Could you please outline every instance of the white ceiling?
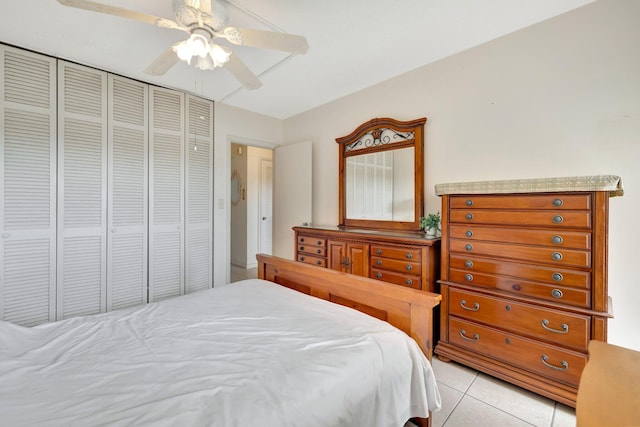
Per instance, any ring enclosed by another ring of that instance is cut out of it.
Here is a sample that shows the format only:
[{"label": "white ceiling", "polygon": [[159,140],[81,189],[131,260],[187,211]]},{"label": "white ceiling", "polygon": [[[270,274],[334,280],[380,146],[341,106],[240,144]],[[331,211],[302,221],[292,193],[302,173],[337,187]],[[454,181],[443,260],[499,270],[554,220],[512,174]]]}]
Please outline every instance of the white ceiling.
[{"label": "white ceiling", "polygon": [[[162,77],[151,77],[141,71],[171,45],[186,38],[185,33],[120,18],[62,6],[55,0],[2,0],[0,4],[0,42],[19,46],[159,85],[183,90],[231,105],[280,119],[287,118],[411,70],[592,2],[591,0],[223,0],[230,16],[229,25],[286,32],[306,36],[310,47],[306,55],[293,55],[247,47],[231,46],[233,50],[263,82],[263,87],[247,92],[226,70],[200,71],[181,61]],[[173,19],[171,0],[98,0],[103,3]]]}]

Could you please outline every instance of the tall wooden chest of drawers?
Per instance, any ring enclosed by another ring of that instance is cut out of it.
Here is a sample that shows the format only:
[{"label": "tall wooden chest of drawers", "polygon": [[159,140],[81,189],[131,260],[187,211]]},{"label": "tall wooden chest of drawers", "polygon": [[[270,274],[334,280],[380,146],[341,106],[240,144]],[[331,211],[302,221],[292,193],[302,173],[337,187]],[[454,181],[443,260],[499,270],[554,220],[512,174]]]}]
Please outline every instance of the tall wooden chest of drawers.
[{"label": "tall wooden chest of drawers", "polygon": [[454,360],[563,403],[574,407],[580,375],[587,361],[587,347],[590,340],[606,341],[609,314],[607,286],[608,204],[610,195],[622,194],[621,180],[614,176],[559,178],[545,180],[499,181],[480,183],[444,184],[436,186],[436,192],[442,196],[442,215],[441,332],[435,351],[443,361]]}]

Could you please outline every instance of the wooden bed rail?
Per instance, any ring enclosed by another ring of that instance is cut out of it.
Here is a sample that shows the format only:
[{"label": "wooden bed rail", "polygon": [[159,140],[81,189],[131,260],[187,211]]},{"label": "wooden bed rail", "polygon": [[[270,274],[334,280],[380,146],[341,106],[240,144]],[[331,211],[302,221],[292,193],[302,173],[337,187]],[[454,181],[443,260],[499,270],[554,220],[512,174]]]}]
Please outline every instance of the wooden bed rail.
[{"label": "wooden bed rail", "polygon": [[431,361],[433,346],[432,336],[433,326],[433,308],[440,303],[441,295],[430,293],[336,271],[268,255],[258,254],[258,278],[271,281],[304,293],[353,308],[388,322],[402,330],[414,339],[427,357]]}]

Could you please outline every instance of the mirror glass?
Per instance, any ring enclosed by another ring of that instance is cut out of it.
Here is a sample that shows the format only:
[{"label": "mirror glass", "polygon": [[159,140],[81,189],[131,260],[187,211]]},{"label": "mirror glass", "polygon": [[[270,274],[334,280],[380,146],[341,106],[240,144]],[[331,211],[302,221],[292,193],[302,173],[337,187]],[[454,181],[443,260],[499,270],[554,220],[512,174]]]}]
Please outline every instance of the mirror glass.
[{"label": "mirror glass", "polygon": [[388,221],[404,221],[411,222],[415,221],[414,178],[414,147],[377,152],[349,157],[346,160],[345,180],[346,218],[350,219]]}]

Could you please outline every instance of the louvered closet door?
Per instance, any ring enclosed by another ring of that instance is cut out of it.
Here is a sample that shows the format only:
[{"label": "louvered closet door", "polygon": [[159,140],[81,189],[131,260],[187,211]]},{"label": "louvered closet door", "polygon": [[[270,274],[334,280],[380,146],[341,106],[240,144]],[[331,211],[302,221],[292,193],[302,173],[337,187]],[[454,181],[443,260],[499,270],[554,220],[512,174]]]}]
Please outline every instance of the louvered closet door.
[{"label": "louvered closet door", "polygon": [[55,60],[42,56],[0,45],[0,147],[0,319],[28,326],[55,320],[56,216],[56,119]]},{"label": "louvered closet door", "polygon": [[115,309],[147,302],[147,239],[148,155],[148,85],[136,81],[109,75],[108,154],[108,207],[107,310]]},{"label": "louvered closet door", "polygon": [[107,73],[59,60],[58,67],[58,255],[57,305],[58,320],[74,316],[98,313],[106,310],[106,242],[107,150]]},{"label": "louvered closet door", "polygon": [[149,215],[149,302],[184,294],[184,141],[185,137],[184,124],[184,93],[159,88],[150,87],[150,149]]},{"label": "louvered closet door", "polygon": [[212,207],[213,171],[212,165],[213,157],[213,102],[192,96],[187,96],[187,120],[186,185],[186,275],[186,293],[212,287]]}]

